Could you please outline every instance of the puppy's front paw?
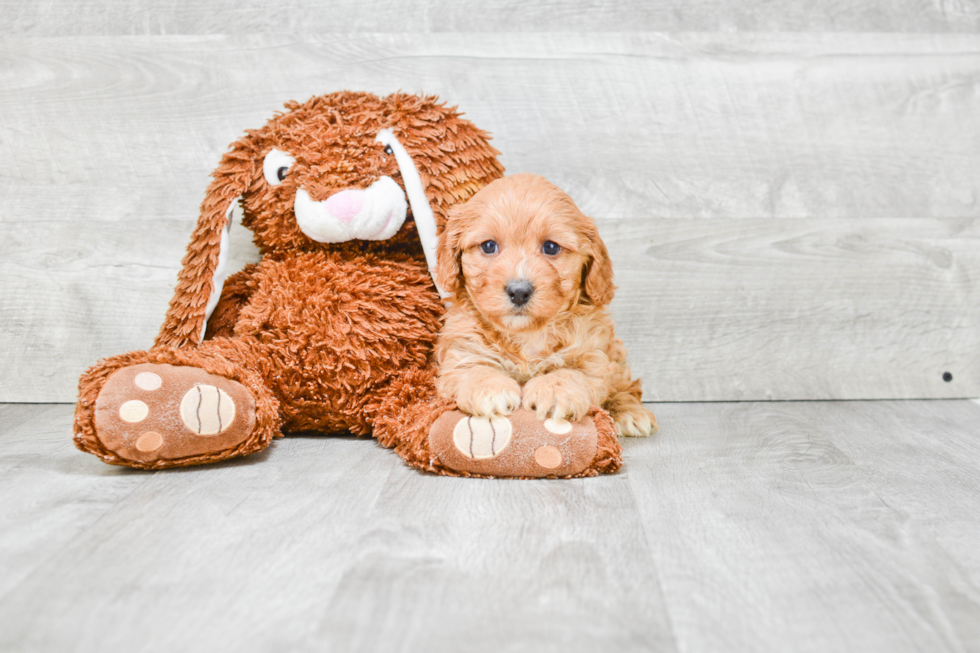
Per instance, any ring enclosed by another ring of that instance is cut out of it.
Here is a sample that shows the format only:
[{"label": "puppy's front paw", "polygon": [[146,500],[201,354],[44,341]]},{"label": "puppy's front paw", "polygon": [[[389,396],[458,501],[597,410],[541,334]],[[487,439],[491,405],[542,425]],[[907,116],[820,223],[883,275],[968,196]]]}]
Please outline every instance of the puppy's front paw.
[{"label": "puppy's front paw", "polygon": [[618,435],[623,436],[644,437],[649,436],[656,432],[657,428],[657,423],[654,414],[639,403],[626,409],[614,415],[614,419],[617,429]]},{"label": "puppy's front paw", "polygon": [[592,402],[588,392],[558,375],[554,374],[547,374],[530,379],[523,387],[522,405],[525,409],[534,411],[538,420],[544,420],[550,417],[558,419],[565,419],[572,422],[577,422],[587,414]]},{"label": "puppy's front paw", "polygon": [[499,415],[504,416],[510,414],[521,405],[521,389],[519,384],[512,378],[499,374],[482,378],[477,381],[466,384],[458,390],[456,397],[457,406],[462,411],[471,415],[484,417]]}]

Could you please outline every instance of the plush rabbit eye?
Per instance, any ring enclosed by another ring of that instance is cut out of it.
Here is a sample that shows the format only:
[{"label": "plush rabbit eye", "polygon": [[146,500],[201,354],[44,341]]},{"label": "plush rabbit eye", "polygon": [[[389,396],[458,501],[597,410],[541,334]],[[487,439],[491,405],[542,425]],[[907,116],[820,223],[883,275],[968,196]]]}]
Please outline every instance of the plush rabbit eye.
[{"label": "plush rabbit eye", "polygon": [[390,145],[386,145],[384,149],[384,153],[387,155],[391,155],[393,154],[393,150],[391,146]]},{"label": "plush rabbit eye", "polygon": [[280,185],[295,162],[294,158],[286,153],[276,149],[272,149],[266,156],[263,163],[263,174],[265,179],[269,185],[274,186]]},{"label": "plush rabbit eye", "polygon": [[492,240],[488,240],[481,243],[480,247],[482,251],[486,254],[493,254],[497,252],[498,247],[496,242]]},{"label": "plush rabbit eye", "polygon": [[551,256],[555,256],[561,251],[561,247],[556,243],[549,240],[550,241],[545,241],[542,247],[542,252],[546,255]]}]

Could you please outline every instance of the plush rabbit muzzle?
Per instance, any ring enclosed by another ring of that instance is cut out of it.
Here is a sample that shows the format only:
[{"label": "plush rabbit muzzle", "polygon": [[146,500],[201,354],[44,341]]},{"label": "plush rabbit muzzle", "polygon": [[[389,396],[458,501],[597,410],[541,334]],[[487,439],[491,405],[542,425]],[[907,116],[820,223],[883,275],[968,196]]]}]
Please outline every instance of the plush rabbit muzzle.
[{"label": "plush rabbit muzzle", "polygon": [[297,224],[306,236],[319,242],[336,243],[355,239],[372,240],[384,240],[392,237],[403,225],[407,215],[408,206],[404,191],[391,177],[382,176],[364,190],[349,189],[335,193],[324,201],[315,201],[305,189],[299,188],[296,193],[294,207]]}]

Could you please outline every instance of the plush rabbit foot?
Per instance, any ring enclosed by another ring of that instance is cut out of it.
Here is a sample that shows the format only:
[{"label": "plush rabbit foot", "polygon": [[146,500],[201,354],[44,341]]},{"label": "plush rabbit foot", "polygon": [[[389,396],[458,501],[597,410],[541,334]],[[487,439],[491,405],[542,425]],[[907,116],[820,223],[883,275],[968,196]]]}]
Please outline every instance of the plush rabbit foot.
[{"label": "plush rabbit foot", "polygon": [[[586,475],[588,470],[593,467],[600,452],[596,420],[603,417],[593,414],[573,423],[563,420],[548,419],[540,422],[532,411],[520,409],[505,417],[473,417],[456,410],[445,413],[438,418],[429,431],[428,444],[432,457],[447,469],[467,474],[483,476],[535,478],[544,477],[570,477]],[[615,456],[618,465],[619,444],[614,450],[605,454]],[[615,430],[610,421],[607,426]]]},{"label": "plush rabbit foot", "polygon": [[207,455],[213,460],[225,457],[248,440],[255,428],[255,400],[241,383],[211,374],[194,367],[144,363],[119,369],[110,376],[95,401],[95,424],[97,437],[106,450],[123,460],[147,464],[160,463]]},{"label": "plush rabbit foot", "polygon": [[278,403],[255,374],[222,358],[192,349],[183,350],[161,347],[149,351],[129,353],[102,361],[84,374],[80,382],[80,396],[75,415],[76,446],[113,464],[149,469],[214,462],[263,450],[279,434]]},{"label": "plush rabbit foot", "polygon": [[581,477],[616,472],[622,464],[621,449],[616,436],[616,427],[608,412],[594,406],[583,419],[573,423],[562,420],[538,420],[532,411],[519,409],[509,415],[490,418],[472,417],[456,409],[455,402],[437,398],[425,390],[427,380],[421,378],[407,378],[395,384],[391,398],[382,410],[383,416],[375,424],[375,434],[381,444],[393,448],[408,463],[423,470],[453,476],[532,478],[560,478]]}]

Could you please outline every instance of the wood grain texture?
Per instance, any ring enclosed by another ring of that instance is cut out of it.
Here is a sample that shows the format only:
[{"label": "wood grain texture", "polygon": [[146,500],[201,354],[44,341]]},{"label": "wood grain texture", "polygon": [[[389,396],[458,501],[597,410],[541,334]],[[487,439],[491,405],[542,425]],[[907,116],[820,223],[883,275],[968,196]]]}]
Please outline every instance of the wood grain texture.
[{"label": "wood grain texture", "polygon": [[[917,397],[959,397],[980,395],[980,286],[980,220],[680,220],[652,219],[604,220],[599,226],[615,262],[619,292],[612,306],[618,332],[628,346],[633,371],[644,379],[644,396],[650,401]],[[8,225],[0,253],[0,271],[10,280],[0,300],[0,336],[7,342],[26,342],[29,354],[6,348],[5,396],[34,400],[51,396],[72,401],[78,374],[101,357],[150,345],[170,297],[189,224],[164,220],[146,225],[56,223],[50,227],[62,234],[58,245],[37,239],[35,226]],[[943,381],[945,371],[953,374],[953,382]]]},{"label": "wood grain texture", "polygon": [[625,442],[627,469],[644,524],[665,536],[650,539],[678,649],[689,651],[730,650],[775,651],[979,651],[980,561],[974,545],[980,535],[980,486],[974,469],[980,450],[976,436],[980,407],[976,402],[937,402],[819,403],[659,405],[662,431],[652,453],[647,442]]},{"label": "wood grain texture", "polygon": [[[4,289],[0,296],[0,338],[11,344],[0,353],[0,366],[6,371],[0,385],[0,400],[38,401],[53,397],[72,402],[80,374],[100,358],[151,346],[160,326],[175,285],[180,262],[194,224],[185,221],[165,220],[120,223],[77,220],[3,224],[4,239],[0,242],[0,278]],[[257,249],[251,244],[249,232],[235,222],[232,231],[236,257],[229,261],[229,270],[237,271],[249,260],[257,260]]]},{"label": "wood grain texture", "polygon": [[[528,650],[593,650],[612,644],[619,650],[674,650],[657,579],[624,476],[560,484],[490,483],[420,474],[369,439],[306,437],[280,441],[254,459],[157,475],[112,468],[70,447],[70,407],[60,406],[39,415],[30,428],[24,423],[0,438],[0,465],[15,472],[3,480],[9,498],[0,509],[10,516],[0,538],[5,564],[19,563],[18,574],[0,589],[0,649],[7,651],[216,650],[458,651],[463,641],[467,650]],[[51,524],[72,515],[73,523],[35,549],[31,540],[43,539],[33,507]],[[55,496],[66,503],[94,502],[87,512],[47,515]],[[0,420],[20,419],[28,407],[0,407]],[[54,482],[40,469],[53,469],[69,478]],[[23,442],[28,432],[35,434],[30,447]],[[113,496],[113,509],[101,507]]]},{"label": "wood grain texture", "polygon": [[[1,354],[0,401],[71,401],[78,374],[97,358],[150,344],[163,314],[208,176],[226,146],[246,129],[260,125],[286,100],[346,88],[434,92],[465,109],[476,124],[493,132],[508,172],[537,171],[565,188],[615,241],[621,293],[615,309],[652,399],[667,400],[974,396],[979,393],[976,226],[980,160],[980,42],[976,35],[721,34],[536,34],[430,35],[379,34],[301,39],[272,36],[9,38],[0,43],[0,190],[5,238],[0,245],[0,327],[8,345]],[[935,381],[947,369],[955,374],[953,385]]]},{"label": "wood grain texture", "polygon": [[0,31],[5,33],[53,36],[279,33],[310,35],[351,32],[428,32],[687,31],[934,32],[976,31],[980,25],[980,5],[974,0],[823,0],[817,3],[800,0],[745,0],[735,3],[718,0],[659,0],[640,2],[614,2],[607,0],[548,0],[524,3],[517,0],[447,0],[399,2],[392,0],[373,0],[320,3],[310,0],[292,0],[274,3],[261,0],[212,0],[206,3],[168,0],[142,0],[138,3],[121,0],[61,0],[42,2],[27,0],[3,0],[0,4]]},{"label": "wood grain texture", "polygon": [[[647,401],[789,399],[878,399],[898,397],[968,397],[980,394],[980,255],[980,220],[838,220],[834,219],[692,220],[637,219],[604,221],[600,228],[614,261],[619,292],[612,306],[618,332],[627,344],[632,368],[644,379],[644,397]],[[945,372],[952,373],[952,382],[943,381]]]},{"label": "wood grain texture", "polygon": [[87,220],[194,219],[209,174],[231,141],[264,122],[288,100],[349,88],[385,93],[399,90],[433,93],[462,108],[476,124],[492,132],[509,172],[535,171],[559,183],[591,214],[601,217],[882,217],[977,217],[980,122],[980,37],[972,35],[451,35],[349,35],[299,41],[277,36],[124,38],[8,39],[0,43],[2,123],[0,173],[7,202],[0,220],[65,219],[68,211]]},{"label": "wood grain texture", "polygon": [[70,439],[71,406],[0,406],[0,650],[33,652],[129,650],[344,651],[686,651],[980,651],[980,561],[975,544],[980,535],[979,443],[980,404],[971,401],[657,404],[662,430],[655,438],[625,441],[626,471],[614,476],[566,481],[492,481],[417,474],[369,439],[288,437],[254,458],[202,468],[150,473],[111,467],[73,449]]}]

